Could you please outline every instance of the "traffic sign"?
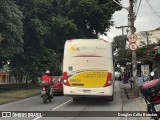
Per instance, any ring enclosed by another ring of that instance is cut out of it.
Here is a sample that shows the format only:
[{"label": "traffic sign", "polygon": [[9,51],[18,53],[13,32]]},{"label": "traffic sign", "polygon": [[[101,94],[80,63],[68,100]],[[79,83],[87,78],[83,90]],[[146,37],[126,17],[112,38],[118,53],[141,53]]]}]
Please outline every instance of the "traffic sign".
[{"label": "traffic sign", "polygon": [[131,34],[128,36],[128,40],[131,42],[136,42],[137,40],[137,36],[135,34]]},{"label": "traffic sign", "polygon": [[130,49],[133,51],[137,50],[137,45],[135,43],[131,43],[130,45]]}]

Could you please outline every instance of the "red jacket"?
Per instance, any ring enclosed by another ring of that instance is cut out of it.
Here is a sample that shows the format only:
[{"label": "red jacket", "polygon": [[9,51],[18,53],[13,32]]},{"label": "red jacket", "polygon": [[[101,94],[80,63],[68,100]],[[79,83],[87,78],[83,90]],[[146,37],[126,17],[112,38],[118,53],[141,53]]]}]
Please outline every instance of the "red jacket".
[{"label": "red jacket", "polygon": [[45,81],[51,83],[51,77],[47,75],[43,75],[42,77],[42,81]]}]

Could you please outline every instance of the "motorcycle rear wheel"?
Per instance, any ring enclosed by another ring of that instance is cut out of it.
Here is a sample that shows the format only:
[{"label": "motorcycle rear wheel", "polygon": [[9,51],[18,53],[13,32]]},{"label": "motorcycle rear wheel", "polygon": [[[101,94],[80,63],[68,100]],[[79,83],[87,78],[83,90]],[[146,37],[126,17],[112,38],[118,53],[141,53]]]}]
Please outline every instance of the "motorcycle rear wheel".
[{"label": "motorcycle rear wheel", "polygon": [[49,98],[49,102],[52,102],[52,99]]},{"label": "motorcycle rear wheel", "polygon": [[43,99],[43,103],[46,104],[47,102],[47,98],[48,97],[44,96],[41,98]]}]

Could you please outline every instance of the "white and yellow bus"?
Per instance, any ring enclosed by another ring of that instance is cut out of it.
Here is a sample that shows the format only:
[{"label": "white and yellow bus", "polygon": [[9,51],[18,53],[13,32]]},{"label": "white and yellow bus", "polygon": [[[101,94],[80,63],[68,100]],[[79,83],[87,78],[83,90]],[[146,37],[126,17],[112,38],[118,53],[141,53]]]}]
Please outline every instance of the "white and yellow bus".
[{"label": "white and yellow bus", "polygon": [[108,99],[109,100],[113,100],[114,80],[113,56],[112,51],[112,43],[104,40],[94,39],[74,39],[72,40],[67,40],[65,44],[64,50],[63,67],[64,84],[63,85],[63,94],[67,96],[72,96],[73,100],[77,100],[77,98],[84,97],[103,97]]}]

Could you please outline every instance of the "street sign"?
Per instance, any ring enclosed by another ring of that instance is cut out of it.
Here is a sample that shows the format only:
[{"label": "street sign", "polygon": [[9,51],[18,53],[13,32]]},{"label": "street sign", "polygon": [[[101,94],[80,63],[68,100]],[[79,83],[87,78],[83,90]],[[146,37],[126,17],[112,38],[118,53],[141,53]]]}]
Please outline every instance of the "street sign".
[{"label": "street sign", "polygon": [[130,45],[130,49],[133,51],[137,50],[137,45],[135,43],[131,43]]},{"label": "street sign", "polygon": [[131,42],[136,42],[137,40],[137,36],[135,34],[131,34],[128,36],[128,40]]}]

